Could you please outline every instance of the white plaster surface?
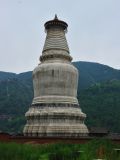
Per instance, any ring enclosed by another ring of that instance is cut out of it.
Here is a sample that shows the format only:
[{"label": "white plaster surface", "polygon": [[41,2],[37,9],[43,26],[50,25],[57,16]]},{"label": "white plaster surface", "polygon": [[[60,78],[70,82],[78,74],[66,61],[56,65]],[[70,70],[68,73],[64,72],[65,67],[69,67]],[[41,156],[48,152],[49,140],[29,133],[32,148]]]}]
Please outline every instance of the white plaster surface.
[{"label": "white plaster surface", "polygon": [[32,103],[32,105],[26,113],[27,122],[24,128],[23,132],[25,136],[51,137],[76,137],[85,136],[88,134],[88,130],[84,122],[86,116],[81,110],[78,103],[77,96],[78,74],[78,70],[73,66],[71,62],[72,58],[69,53],[69,50],[65,35],[65,30],[54,26],[47,30],[47,34],[45,42],[43,49],[42,55],[40,58],[41,63],[34,69],[33,73],[33,77],[34,97]]}]

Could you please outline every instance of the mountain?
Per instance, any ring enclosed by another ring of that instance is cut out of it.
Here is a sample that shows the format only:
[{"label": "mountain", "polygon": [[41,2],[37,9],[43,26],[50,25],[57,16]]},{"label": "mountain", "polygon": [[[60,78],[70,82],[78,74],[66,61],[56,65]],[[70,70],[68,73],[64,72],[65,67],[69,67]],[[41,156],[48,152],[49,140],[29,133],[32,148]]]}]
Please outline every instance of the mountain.
[{"label": "mountain", "polygon": [[[80,101],[81,107],[85,113],[87,113],[88,117],[86,122],[90,126],[100,126],[103,124],[108,127],[113,131],[119,131],[120,133],[120,129],[118,126],[119,122],[116,122],[119,120],[120,114],[120,101],[118,100],[120,96],[119,94],[119,90],[120,86],[118,84],[116,88],[116,83],[119,84],[120,82],[120,70],[117,70],[102,64],[87,62],[73,62],[74,65],[78,68],[79,74],[78,93],[78,97]],[[33,95],[32,76],[32,72],[31,71],[18,74],[6,72],[0,72],[0,130],[9,132],[13,132],[22,131],[23,125],[25,124],[25,120],[24,115],[25,113],[28,109],[32,101]],[[111,115],[112,111],[115,115],[117,115],[115,118]],[[100,114],[98,111],[101,110]],[[104,116],[102,117],[102,113],[103,113]],[[115,113],[115,109],[116,111],[118,113]],[[113,107],[118,106],[115,108]],[[101,116],[102,118],[100,119]]]},{"label": "mountain", "polygon": [[7,72],[0,71],[0,81],[9,79],[10,78],[15,78],[16,74],[15,73]]},{"label": "mountain", "polygon": [[97,63],[88,62],[84,62],[80,61],[81,62],[73,62],[74,66],[75,65],[79,72],[79,77],[78,92],[81,90],[85,89],[97,83],[106,81],[115,79],[120,80],[120,70],[115,69],[108,66]]},{"label": "mountain", "polygon": [[86,122],[88,126],[94,126],[105,127],[109,129],[110,131],[119,132],[120,132],[120,80],[112,80],[110,81],[104,82],[96,84],[81,92],[79,96],[78,94],[78,99],[80,103],[82,109],[87,115]]},{"label": "mountain", "polygon": [[32,71],[24,72],[19,74],[8,72],[6,72],[0,71],[0,82],[3,81],[12,79],[16,79],[20,80],[25,81],[29,80],[32,81]]},{"label": "mountain", "polygon": [[0,130],[10,132],[15,132],[18,130],[22,130],[21,125],[23,124],[24,126],[25,120],[24,115],[26,111],[30,105],[32,100],[33,94],[32,80],[29,79],[28,82],[26,78],[25,79],[23,78],[22,80],[18,78],[12,78],[7,80],[1,81],[0,82]]}]

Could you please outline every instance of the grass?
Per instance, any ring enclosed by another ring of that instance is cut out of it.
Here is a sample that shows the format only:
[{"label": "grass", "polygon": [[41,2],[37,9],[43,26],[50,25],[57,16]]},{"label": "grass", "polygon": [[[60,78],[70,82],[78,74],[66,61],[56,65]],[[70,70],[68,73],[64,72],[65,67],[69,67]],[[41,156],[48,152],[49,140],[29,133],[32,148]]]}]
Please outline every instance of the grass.
[{"label": "grass", "polygon": [[103,139],[95,139],[97,140],[93,140],[85,144],[65,144],[61,143],[57,144],[51,144],[37,145],[9,143],[0,143],[0,160],[91,160],[99,158],[109,160],[120,160],[120,153],[116,153],[118,152],[113,149],[116,148],[120,148],[120,143],[119,145],[111,142],[111,141]]}]

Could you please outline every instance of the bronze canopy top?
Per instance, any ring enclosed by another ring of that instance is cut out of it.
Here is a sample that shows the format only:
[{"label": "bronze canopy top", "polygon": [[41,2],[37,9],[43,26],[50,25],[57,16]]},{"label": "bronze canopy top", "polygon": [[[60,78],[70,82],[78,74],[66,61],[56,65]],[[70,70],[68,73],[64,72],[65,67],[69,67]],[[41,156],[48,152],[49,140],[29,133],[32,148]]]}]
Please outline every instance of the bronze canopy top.
[{"label": "bronze canopy top", "polygon": [[67,30],[68,24],[66,22],[59,20],[56,14],[55,15],[55,16],[53,20],[47,21],[44,25],[46,30],[47,30],[54,27],[61,27],[65,30]]}]

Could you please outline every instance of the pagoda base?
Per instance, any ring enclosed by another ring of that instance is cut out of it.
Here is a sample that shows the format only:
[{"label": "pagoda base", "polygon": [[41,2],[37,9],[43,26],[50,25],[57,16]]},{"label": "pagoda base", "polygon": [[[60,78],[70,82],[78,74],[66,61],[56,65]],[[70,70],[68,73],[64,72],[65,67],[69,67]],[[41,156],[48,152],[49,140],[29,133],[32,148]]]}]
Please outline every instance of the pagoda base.
[{"label": "pagoda base", "polygon": [[27,124],[25,125],[23,133],[24,133],[24,136],[35,137],[76,137],[87,136],[88,134],[88,130],[85,124],[84,123],[86,116],[81,110],[79,106],[75,104],[39,104],[32,106],[31,106],[26,114],[27,122]]}]

